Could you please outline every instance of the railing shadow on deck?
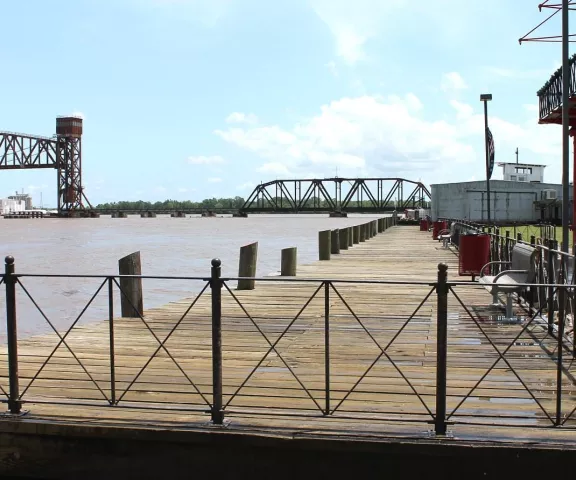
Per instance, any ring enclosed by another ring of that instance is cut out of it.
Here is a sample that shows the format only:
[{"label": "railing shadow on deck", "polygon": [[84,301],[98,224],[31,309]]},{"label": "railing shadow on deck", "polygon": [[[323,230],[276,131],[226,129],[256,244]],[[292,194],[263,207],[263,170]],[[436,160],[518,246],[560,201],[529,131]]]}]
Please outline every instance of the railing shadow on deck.
[{"label": "railing shadow on deck", "polygon": [[[238,415],[334,418],[370,422],[422,423],[432,425],[436,435],[445,435],[450,425],[475,424],[501,426],[568,427],[576,426],[576,402],[572,396],[574,351],[572,340],[564,331],[567,298],[573,298],[574,286],[563,284],[527,284],[526,289],[552,288],[559,299],[557,323],[549,324],[539,309],[520,298],[516,321],[503,322],[498,308],[490,304],[490,298],[477,283],[449,281],[446,264],[439,264],[435,282],[310,279],[290,277],[269,277],[253,279],[266,291],[260,295],[234,289],[238,278],[222,278],[220,261],[214,258],[209,277],[39,275],[16,273],[14,259],[7,256],[5,272],[0,278],[5,287],[7,344],[0,367],[0,387],[10,414],[18,417],[29,403],[32,413],[35,404],[88,406],[205,413],[216,426]],[[99,284],[78,315],[64,331],[58,329],[26,285],[32,278],[58,278],[91,278]],[[118,296],[129,299],[121,283],[122,278],[190,281],[199,292],[169,309],[138,313],[129,319],[116,316]],[[29,300],[52,329],[52,344],[38,339],[18,340],[17,298]],[[88,328],[78,329],[79,321],[99,294],[108,300],[108,319]]]}]

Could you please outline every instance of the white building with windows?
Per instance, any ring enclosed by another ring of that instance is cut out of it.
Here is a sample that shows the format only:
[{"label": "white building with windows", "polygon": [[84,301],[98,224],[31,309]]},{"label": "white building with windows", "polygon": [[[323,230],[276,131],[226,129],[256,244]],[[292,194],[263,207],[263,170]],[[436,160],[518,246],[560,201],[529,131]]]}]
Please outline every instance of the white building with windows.
[{"label": "white building with windows", "polygon": [[518,163],[512,163],[502,162],[497,165],[503,168],[503,180],[506,181],[536,183],[544,183],[544,173],[545,165]]},{"label": "white building with windows", "polygon": [[[524,222],[558,222],[561,217],[562,193],[562,186],[558,184],[550,184],[544,183],[544,171],[545,165],[514,163],[501,163],[497,165],[503,168],[503,180],[490,180],[490,199],[491,221],[499,223]],[[431,215],[434,220],[441,218],[449,218],[464,219],[476,222],[487,222],[487,192],[485,180],[431,185]],[[572,202],[572,187],[568,201]]]}]

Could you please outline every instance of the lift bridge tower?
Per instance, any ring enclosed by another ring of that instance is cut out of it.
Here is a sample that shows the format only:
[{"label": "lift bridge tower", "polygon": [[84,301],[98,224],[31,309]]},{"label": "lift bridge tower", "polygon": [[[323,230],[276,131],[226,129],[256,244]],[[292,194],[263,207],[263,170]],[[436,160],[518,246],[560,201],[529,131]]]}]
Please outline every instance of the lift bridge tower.
[{"label": "lift bridge tower", "polygon": [[81,212],[84,208],[83,201],[84,197],[82,183],[82,171],[81,167],[82,153],[81,145],[82,141],[83,123],[82,118],[62,116],[56,118],[56,138],[57,178],[58,212],[72,214]]},{"label": "lift bridge tower", "polygon": [[82,118],[71,116],[62,116],[56,118],[56,134],[51,137],[44,137],[0,131],[0,170],[53,168],[57,170],[57,203],[58,215],[62,217],[83,217],[96,216],[89,202],[84,193],[82,183],[82,143],[83,123]]}]

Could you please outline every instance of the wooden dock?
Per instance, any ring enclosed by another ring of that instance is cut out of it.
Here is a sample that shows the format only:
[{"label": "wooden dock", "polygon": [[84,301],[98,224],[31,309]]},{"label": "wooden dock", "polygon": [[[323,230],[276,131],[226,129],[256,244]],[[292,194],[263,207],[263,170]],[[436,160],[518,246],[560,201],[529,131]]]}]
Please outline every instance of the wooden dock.
[{"label": "wooden dock", "polygon": [[[328,260],[298,267],[298,278],[335,280],[328,285],[317,282],[258,281],[253,291],[235,291],[233,283],[222,291],[223,399],[227,433],[279,437],[430,441],[436,404],[436,293],[428,283],[436,281],[439,262],[448,264],[449,280],[469,280],[457,277],[457,255],[414,227],[395,227]],[[1,431],[27,433],[70,431],[75,428],[97,433],[135,429],[142,435],[159,431],[210,434],[223,431],[209,424],[212,387],[210,288],[195,301],[195,296],[145,312],[144,320],[121,318],[114,319],[114,383],[112,379],[109,321],[76,327],[54,354],[50,361],[38,372],[59,341],[56,335],[43,335],[19,341],[20,387],[28,414],[17,418],[6,416],[0,424]],[[562,377],[562,402],[557,403],[557,367],[551,354],[557,350],[555,340],[534,323],[523,331],[523,323],[503,323],[498,318],[504,310],[490,306],[491,296],[481,287],[457,286],[453,288],[463,304],[450,292],[448,302],[447,410],[450,440],[496,444],[576,447],[576,414],[567,419],[563,427],[552,427],[558,416],[563,422],[576,406],[571,356],[565,355],[565,370]],[[6,351],[0,367],[0,385],[8,392]],[[349,283],[345,280],[402,281],[407,284]],[[325,292],[329,291],[329,340],[326,336]],[[198,291],[206,285],[198,280],[191,289]],[[501,360],[498,353],[511,346]]]}]

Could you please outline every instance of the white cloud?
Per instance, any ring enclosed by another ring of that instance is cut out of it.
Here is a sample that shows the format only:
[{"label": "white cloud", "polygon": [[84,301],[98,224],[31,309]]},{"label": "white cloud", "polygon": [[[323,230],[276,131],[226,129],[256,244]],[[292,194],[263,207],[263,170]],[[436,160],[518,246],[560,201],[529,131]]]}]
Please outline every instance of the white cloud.
[{"label": "white cloud", "polygon": [[181,193],[185,193],[189,191],[187,188],[186,188],[180,187],[182,188],[178,188],[178,192]]},{"label": "white cloud", "polygon": [[188,163],[196,165],[216,165],[225,163],[225,160],[220,156],[216,155],[214,156],[192,156],[187,159]]},{"label": "white cloud", "polygon": [[157,186],[154,188],[154,192],[157,193],[162,193],[166,192],[167,189],[163,186]]},{"label": "white cloud", "polygon": [[25,193],[33,193],[37,191],[42,191],[40,190],[45,189],[49,187],[45,184],[41,184],[43,185],[28,185],[26,189]]},{"label": "white cloud", "polygon": [[382,28],[382,24],[389,14],[397,8],[404,5],[405,0],[357,0],[353,1],[345,0],[311,0],[312,8],[318,16],[327,26],[334,37],[336,46],[336,54],[350,65],[367,58],[364,45],[371,39],[377,37]]},{"label": "white cloud", "polygon": [[251,182],[246,182],[242,184],[237,186],[236,188],[239,190],[249,190],[253,189],[255,185]]},{"label": "white cloud", "polygon": [[271,162],[263,164],[256,170],[261,173],[265,173],[275,175],[289,176],[290,172],[287,167],[283,164],[278,162]]},{"label": "white cloud", "polygon": [[473,107],[467,104],[460,102],[456,100],[451,100],[450,105],[456,110],[458,119],[465,119],[470,118],[473,114]]},{"label": "white cloud", "polygon": [[[302,121],[289,128],[265,125],[228,128],[214,132],[226,141],[261,157],[264,161],[257,171],[272,176],[301,177],[312,172],[317,176],[332,176],[338,167],[338,176],[352,176],[367,175],[410,178],[421,176],[428,181],[464,180],[477,173],[470,170],[481,164],[483,156],[483,115],[479,105],[476,112],[470,105],[454,100],[449,103],[455,109],[441,120],[434,114],[428,120],[425,107],[415,94],[401,96],[363,96],[341,99],[322,106],[317,115]],[[549,162],[559,151],[559,137],[552,127],[537,125],[530,117],[520,124],[515,124],[498,117],[490,116],[490,127],[494,135],[498,162],[504,160],[518,145],[533,156],[532,161]]]},{"label": "white cloud", "polygon": [[226,119],[226,123],[234,123],[255,124],[258,122],[258,118],[253,114],[250,113],[248,114],[237,112],[232,112]]},{"label": "white cloud", "polygon": [[333,76],[338,77],[338,72],[336,64],[334,61],[331,61],[325,64],[325,65]]},{"label": "white cloud", "polygon": [[441,82],[441,89],[445,92],[451,92],[461,90],[468,88],[466,83],[462,77],[458,72],[451,72],[443,74]]},{"label": "white cloud", "polygon": [[210,183],[217,183],[222,182],[222,179],[218,177],[211,177],[206,180]]},{"label": "white cloud", "polygon": [[539,113],[539,108],[538,104],[525,104],[523,106],[526,111],[530,113]]}]

